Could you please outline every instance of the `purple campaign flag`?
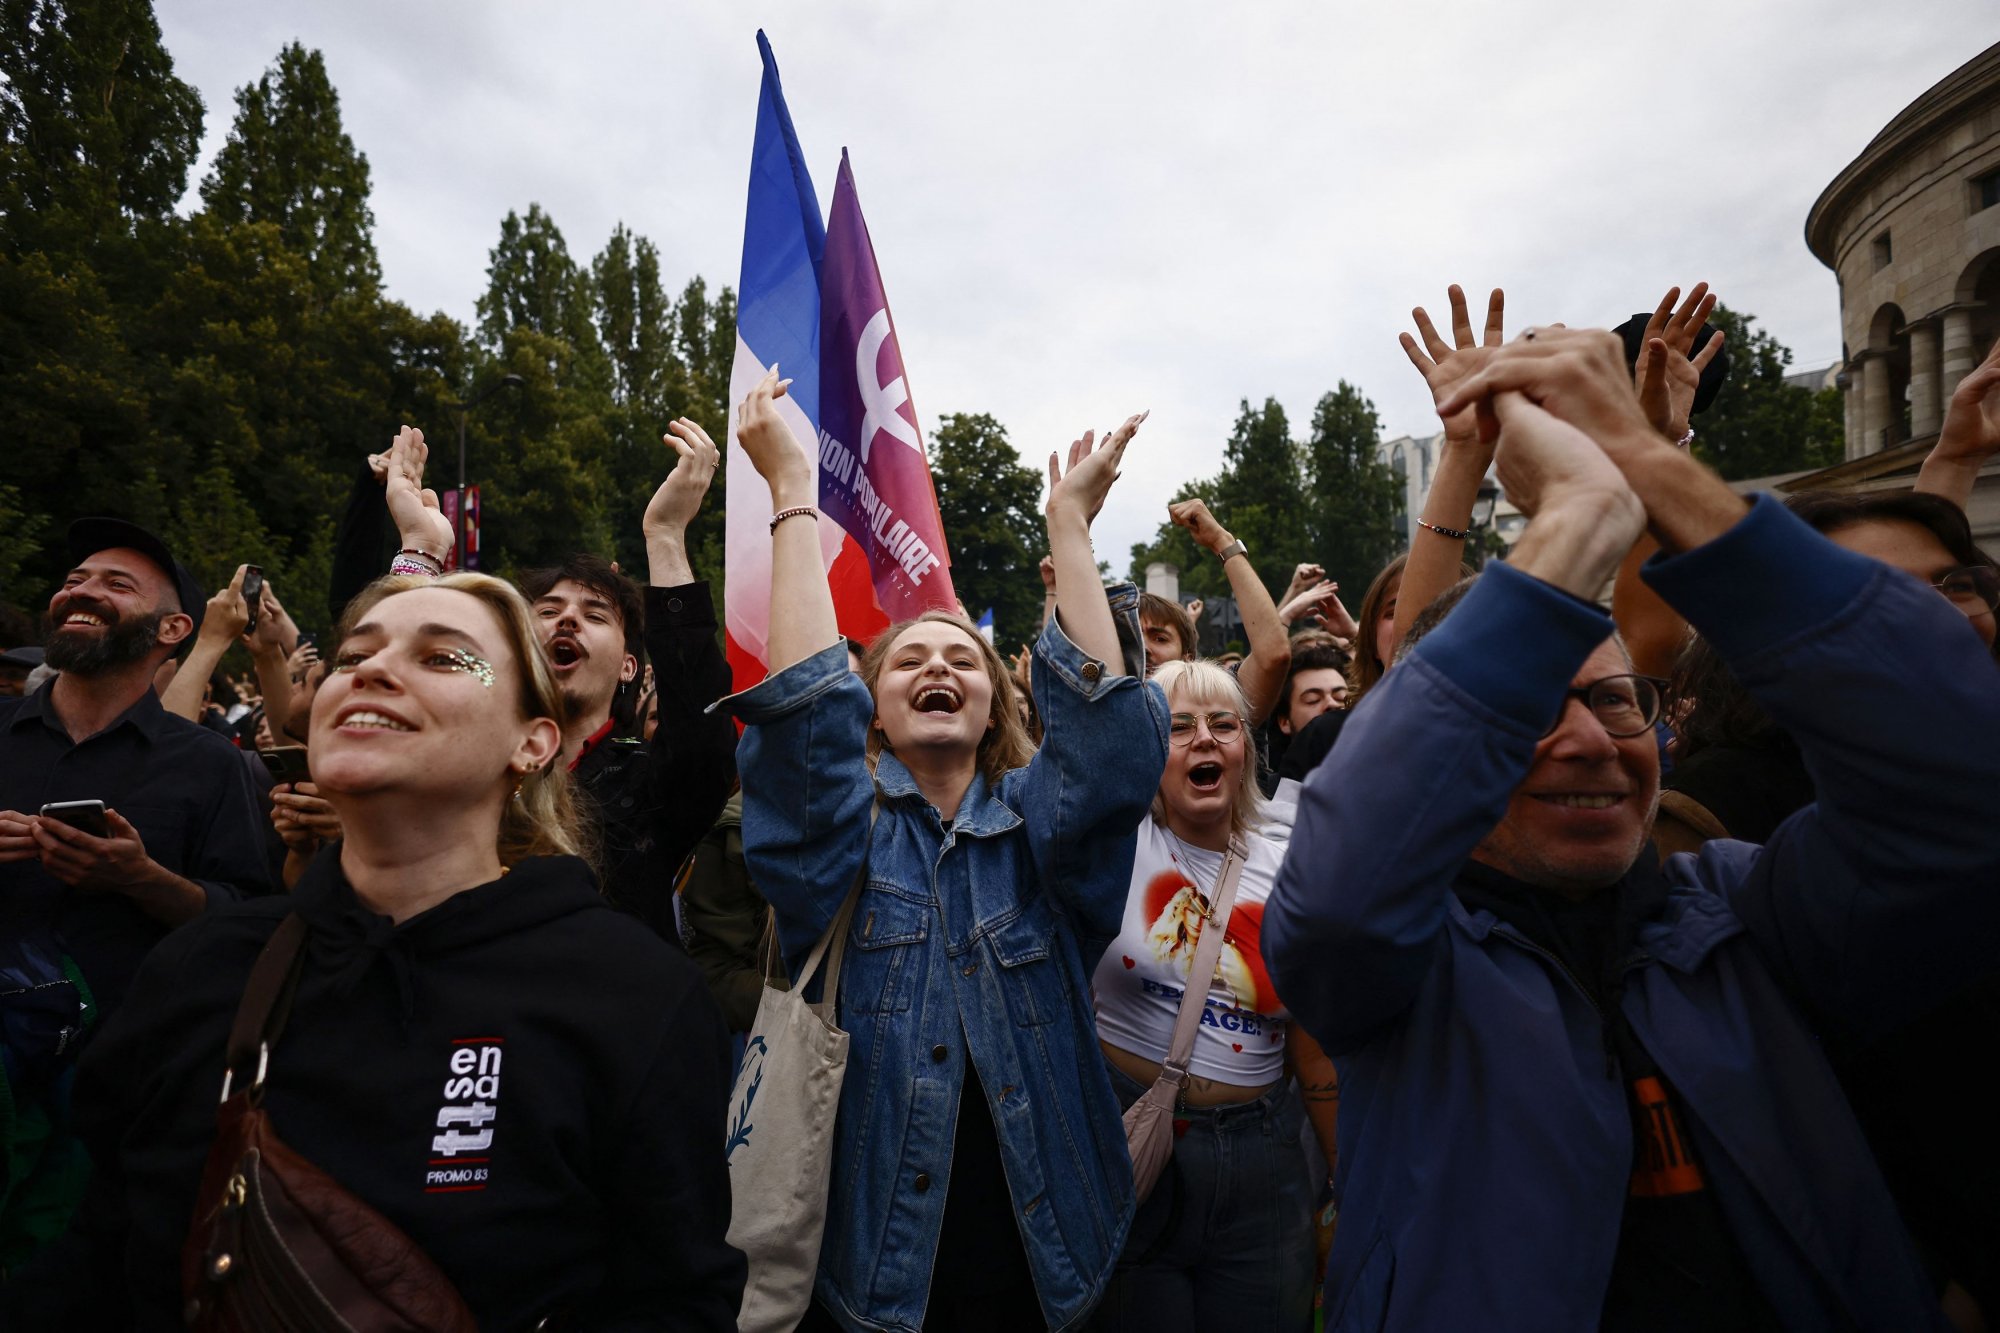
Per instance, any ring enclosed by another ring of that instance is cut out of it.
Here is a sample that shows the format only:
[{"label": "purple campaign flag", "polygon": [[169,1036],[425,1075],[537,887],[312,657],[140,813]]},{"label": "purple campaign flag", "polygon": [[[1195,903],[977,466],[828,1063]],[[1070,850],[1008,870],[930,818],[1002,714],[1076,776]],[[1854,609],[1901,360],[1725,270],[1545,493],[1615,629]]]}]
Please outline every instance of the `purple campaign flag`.
[{"label": "purple campaign flag", "polygon": [[949,573],[949,559],[929,467],[888,302],[846,154],[843,150],[820,269],[822,307],[820,347],[819,414],[820,504],[866,555],[876,603],[890,622],[934,608],[959,610]]}]

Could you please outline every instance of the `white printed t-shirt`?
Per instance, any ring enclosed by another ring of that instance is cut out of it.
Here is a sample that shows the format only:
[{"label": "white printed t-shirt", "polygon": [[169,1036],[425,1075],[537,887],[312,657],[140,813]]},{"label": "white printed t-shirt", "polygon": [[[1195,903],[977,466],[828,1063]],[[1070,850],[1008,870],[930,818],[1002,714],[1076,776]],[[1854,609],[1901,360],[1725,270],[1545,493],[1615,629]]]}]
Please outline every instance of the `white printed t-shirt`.
[{"label": "white printed t-shirt", "polygon": [[[1185,845],[1149,816],[1139,829],[1133,873],[1121,932],[1098,964],[1092,986],[1099,1035],[1107,1043],[1159,1063],[1167,1055],[1205,912],[1221,868],[1222,854]],[[1281,862],[1282,849],[1252,833],[1217,966],[1190,1057],[1190,1074],[1243,1086],[1259,1086],[1283,1079],[1288,1015],[1276,996],[1260,952],[1262,914]]]}]

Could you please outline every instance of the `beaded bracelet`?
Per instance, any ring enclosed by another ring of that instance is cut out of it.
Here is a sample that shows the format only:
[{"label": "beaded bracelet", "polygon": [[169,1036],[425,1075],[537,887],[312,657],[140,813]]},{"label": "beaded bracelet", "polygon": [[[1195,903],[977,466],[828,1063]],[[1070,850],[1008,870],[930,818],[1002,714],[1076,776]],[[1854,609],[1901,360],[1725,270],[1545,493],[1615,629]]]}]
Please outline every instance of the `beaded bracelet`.
[{"label": "beaded bracelet", "polygon": [[774,514],[770,522],[770,528],[773,533],[779,523],[789,518],[806,515],[816,515],[818,511],[812,506],[798,506],[781,510]]},{"label": "beaded bracelet", "polygon": [[412,575],[434,578],[442,576],[444,569],[441,560],[423,551],[412,548],[404,548],[398,552],[391,562],[390,573],[398,575]]},{"label": "beaded bracelet", "polygon": [[1458,540],[1464,540],[1469,534],[1469,529],[1455,529],[1432,523],[1418,517],[1416,521],[1419,526],[1449,539]]}]

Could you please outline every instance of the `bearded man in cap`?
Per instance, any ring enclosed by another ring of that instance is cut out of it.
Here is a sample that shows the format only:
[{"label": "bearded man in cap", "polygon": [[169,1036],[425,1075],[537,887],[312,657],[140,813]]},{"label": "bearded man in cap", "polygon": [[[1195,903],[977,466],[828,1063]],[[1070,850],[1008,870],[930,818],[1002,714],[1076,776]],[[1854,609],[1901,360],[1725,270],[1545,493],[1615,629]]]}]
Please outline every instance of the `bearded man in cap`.
[{"label": "bearded man in cap", "polygon": [[[272,886],[256,800],[240,757],[223,738],[163,711],[152,687],[157,669],[193,640],[206,600],[198,585],[160,539],[136,525],[113,519],[79,520],[68,532],[72,569],[49,602],[46,660],[60,674],[28,697],[0,699],[0,933],[53,926],[82,972],[101,1014],[115,1007],[140,960],[158,938],[212,903],[269,891]],[[39,813],[44,804],[102,800],[105,837]]]}]

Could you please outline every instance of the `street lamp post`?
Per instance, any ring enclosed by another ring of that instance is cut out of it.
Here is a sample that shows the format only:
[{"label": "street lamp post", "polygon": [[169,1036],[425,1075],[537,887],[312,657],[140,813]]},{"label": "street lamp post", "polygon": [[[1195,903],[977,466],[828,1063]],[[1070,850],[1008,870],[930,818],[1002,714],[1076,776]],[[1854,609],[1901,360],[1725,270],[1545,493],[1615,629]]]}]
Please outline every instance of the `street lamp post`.
[{"label": "street lamp post", "polygon": [[525,381],[521,375],[509,372],[465,402],[446,404],[458,414],[458,465],[454,524],[455,530],[454,553],[456,568],[465,569],[466,521],[467,419],[471,410],[504,388],[524,389]]}]

